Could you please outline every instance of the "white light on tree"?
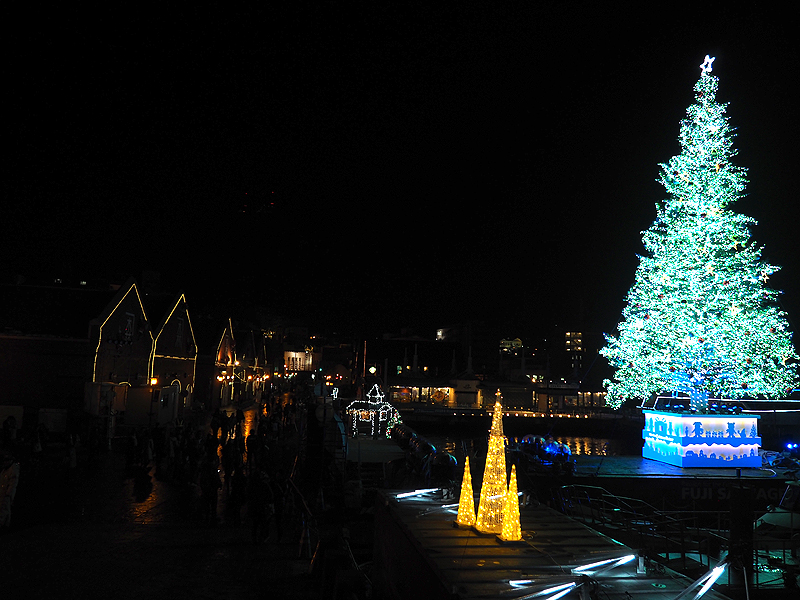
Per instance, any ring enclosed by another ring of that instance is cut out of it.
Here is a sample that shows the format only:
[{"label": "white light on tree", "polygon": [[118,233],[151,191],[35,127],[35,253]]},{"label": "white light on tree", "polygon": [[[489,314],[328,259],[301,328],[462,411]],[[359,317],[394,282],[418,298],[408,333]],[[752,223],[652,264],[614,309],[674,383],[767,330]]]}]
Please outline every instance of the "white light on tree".
[{"label": "white light on tree", "polygon": [[705,412],[708,397],[729,398],[754,397],[781,398],[797,385],[797,353],[792,343],[786,315],[777,303],[779,292],[767,287],[768,277],[779,269],[761,260],[761,248],[750,239],[750,226],[756,224],[752,218],[733,212],[729,207],[744,194],[746,181],[745,170],[733,164],[732,130],[725,115],[726,105],[716,101],[718,78],[712,74],[713,58],[706,56],[699,79],[694,87],[695,99],[680,126],[681,153],[661,166],[660,180],[669,197],[656,206],[657,219],[642,236],[646,254],[641,257],[616,336],[607,336],[607,346],[601,351],[615,369],[614,380],[606,380],[607,402],[617,409],[627,399],[645,400],[653,394],[663,392],[688,394],[694,412]]}]

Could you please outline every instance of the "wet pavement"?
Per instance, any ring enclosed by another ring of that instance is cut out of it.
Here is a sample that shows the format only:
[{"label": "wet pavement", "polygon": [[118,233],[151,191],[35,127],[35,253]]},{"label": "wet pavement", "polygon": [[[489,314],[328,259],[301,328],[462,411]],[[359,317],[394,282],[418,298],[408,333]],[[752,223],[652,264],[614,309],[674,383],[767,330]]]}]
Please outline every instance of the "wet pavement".
[{"label": "wet pavement", "polygon": [[[203,523],[197,512],[196,488],[166,479],[154,466],[127,469],[124,451],[107,451],[90,458],[84,448],[78,454],[78,466],[72,473],[63,461],[65,448],[51,447],[38,468],[24,463],[12,517],[12,529],[0,535],[0,564],[5,589],[23,591],[28,598],[112,598],[116,599],[183,598],[223,600],[229,598],[319,598],[322,594],[319,559],[312,574],[310,557],[313,550],[306,541],[301,512],[287,504],[281,541],[273,528],[265,543],[254,545],[246,509],[241,512],[241,524],[237,526],[226,502],[225,490],[220,491],[217,525]],[[280,441],[287,461],[298,448],[298,433],[293,432]]]},{"label": "wet pavement", "polygon": [[70,522],[43,526],[4,535],[0,542],[2,546],[4,579],[8,582],[8,589],[24,590],[27,596],[45,598],[115,598],[119,599],[168,598],[207,598],[216,600],[255,597],[296,598],[315,598],[320,596],[318,579],[308,575],[309,561],[296,558],[296,544],[289,541],[254,546],[247,531],[221,527],[211,530],[189,525],[162,524]]}]

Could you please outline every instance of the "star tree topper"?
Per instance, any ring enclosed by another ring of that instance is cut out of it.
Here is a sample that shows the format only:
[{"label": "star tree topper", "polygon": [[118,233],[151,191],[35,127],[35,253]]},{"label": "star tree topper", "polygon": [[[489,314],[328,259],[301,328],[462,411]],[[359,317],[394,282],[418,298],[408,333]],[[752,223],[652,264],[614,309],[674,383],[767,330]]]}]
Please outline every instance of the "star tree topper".
[{"label": "star tree topper", "polygon": [[710,57],[706,54],[704,62],[700,67],[703,73],[708,73],[712,72],[712,64],[716,57]]}]

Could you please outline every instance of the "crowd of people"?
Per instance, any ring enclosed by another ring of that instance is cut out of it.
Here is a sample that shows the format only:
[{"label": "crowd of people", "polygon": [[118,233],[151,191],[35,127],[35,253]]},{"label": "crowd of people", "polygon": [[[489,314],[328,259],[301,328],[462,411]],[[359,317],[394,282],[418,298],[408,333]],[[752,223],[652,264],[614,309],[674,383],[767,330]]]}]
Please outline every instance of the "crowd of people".
[{"label": "crowd of people", "polygon": [[[59,437],[58,452],[63,453],[58,465],[60,476],[68,482],[75,477],[79,450],[84,470],[99,464],[93,459],[107,447],[113,452],[124,452],[125,476],[151,483],[151,476],[167,485],[173,486],[184,516],[196,522],[213,526],[223,522],[234,527],[240,527],[246,519],[251,523],[253,542],[262,543],[274,529],[278,540],[282,536],[283,508],[292,492],[289,477],[297,449],[302,427],[301,411],[294,399],[277,398],[236,410],[217,409],[193,425],[183,423],[160,426],[129,428],[111,444],[104,444],[98,424],[90,424],[80,437],[77,431]],[[40,469],[49,436],[45,426],[18,437],[8,425],[4,425],[0,471],[0,528],[9,528],[11,511],[20,477],[20,461],[31,476]],[[224,507],[220,515],[220,498]]]},{"label": "crowd of people", "polygon": [[[289,489],[287,474],[291,464],[293,448],[287,442],[299,433],[294,402],[283,403],[273,402],[251,407],[247,419],[244,410],[214,410],[206,427],[142,428],[129,434],[126,451],[126,468],[131,470],[154,469],[155,478],[173,483],[183,491],[184,510],[187,517],[213,527],[222,521],[239,528],[246,517],[252,526],[254,543],[263,542],[273,528],[279,540],[282,533],[283,509]],[[224,499],[224,513],[220,515],[220,498]]]}]

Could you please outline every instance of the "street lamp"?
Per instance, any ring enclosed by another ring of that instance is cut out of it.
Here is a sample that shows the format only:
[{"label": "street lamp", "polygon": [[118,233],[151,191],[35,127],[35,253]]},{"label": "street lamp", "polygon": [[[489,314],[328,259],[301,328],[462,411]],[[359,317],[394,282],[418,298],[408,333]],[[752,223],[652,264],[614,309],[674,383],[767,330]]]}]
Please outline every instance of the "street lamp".
[{"label": "street lamp", "polygon": [[148,417],[148,422],[151,427],[154,412],[158,407],[158,392],[156,388],[158,384],[158,377],[152,376],[149,381],[151,389],[151,403],[149,412]]}]

